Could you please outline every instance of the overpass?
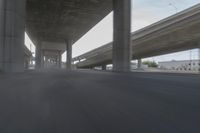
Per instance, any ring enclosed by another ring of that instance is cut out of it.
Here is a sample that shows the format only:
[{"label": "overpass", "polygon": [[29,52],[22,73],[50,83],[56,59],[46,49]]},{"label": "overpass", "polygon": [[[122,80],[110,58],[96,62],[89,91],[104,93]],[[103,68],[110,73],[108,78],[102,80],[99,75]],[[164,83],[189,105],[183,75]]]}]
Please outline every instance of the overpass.
[{"label": "overpass", "polygon": [[[24,70],[23,63],[23,49],[24,35],[25,29],[29,36],[36,46],[36,68],[39,69],[43,67],[46,61],[53,60],[57,62],[57,64],[61,64],[61,54],[63,51],[67,51],[67,69],[71,71],[72,59],[72,45],[108,14],[113,10],[114,12],[114,31],[113,35],[116,49],[113,50],[115,54],[115,58],[113,60],[116,71],[129,71],[130,63],[130,50],[126,48],[130,46],[130,33],[131,11],[131,0],[60,0],[54,1],[56,0],[22,0],[18,1],[14,0],[1,0],[0,3],[0,70],[7,72],[21,72]],[[122,50],[118,50],[119,47]]]},{"label": "overpass", "polygon": [[[89,71],[85,70],[69,71],[57,69],[41,69],[44,65],[46,60],[59,63],[60,54],[67,49],[67,70],[70,70],[71,64],[72,44],[97,23],[113,9],[114,11],[114,39],[112,47],[113,62],[114,70],[120,72],[129,71],[130,63],[130,0],[0,0],[0,72],[0,91],[0,133],[135,133],[199,133],[200,107],[200,88],[199,75],[148,73],[121,73]],[[176,38],[181,42],[191,42],[191,45],[197,42],[199,37],[199,10],[198,7],[192,16],[188,19],[180,16],[181,22],[177,21],[174,25],[180,26],[184,24],[184,27],[179,27],[175,29],[169,28],[173,25],[163,25],[163,30],[168,29],[168,33],[172,30],[177,33]],[[157,36],[159,31],[156,26],[152,26],[148,32],[138,32],[136,38],[132,41],[141,51],[137,53],[137,59],[156,52],[151,49],[159,50],[156,46],[152,46],[146,47],[146,43],[150,42],[156,45],[156,41],[162,42]],[[37,71],[23,71],[25,55],[31,55],[24,45],[24,33],[26,31],[36,45],[36,57]],[[167,37],[163,42],[174,42],[174,36],[169,36],[166,32],[162,37]],[[144,49],[152,50],[154,52],[141,52],[143,48],[140,44],[144,44]],[[182,34],[187,35],[186,38],[181,41]],[[176,41],[170,45],[179,45]],[[160,31],[159,35],[165,33]]]},{"label": "overpass", "polygon": [[[200,4],[197,5],[176,14],[137,31],[133,32],[131,35],[131,43],[132,59],[140,59],[144,58],[149,57],[176,52],[200,47]],[[112,63],[112,42],[86,53],[77,57],[73,58],[73,61],[78,61],[77,66],[79,68],[91,68],[96,66],[100,66],[105,67],[106,64]]]},{"label": "overpass", "polygon": [[47,67],[49,63],[53,62],[53,64],[58,64],[59,67],[61,67],[61,56],[65,50],[68,54],[67,58],[68,60],[68,66],[67,64],[68,69],[71,69],[71,56],[72,50],[71,46],[75,42],[81,37],[95,25],[105,16],[112,10],[112,0],[105,1],[93,0],[80,0],[76,1],[70,0],[57,0],[59,1],[51,0],[46,1],[36,0],[27,0],[26,5],[27,3],[26,10],[26,30],[29,35],[33,41],[36,45],[36,60],[37,68]]}]

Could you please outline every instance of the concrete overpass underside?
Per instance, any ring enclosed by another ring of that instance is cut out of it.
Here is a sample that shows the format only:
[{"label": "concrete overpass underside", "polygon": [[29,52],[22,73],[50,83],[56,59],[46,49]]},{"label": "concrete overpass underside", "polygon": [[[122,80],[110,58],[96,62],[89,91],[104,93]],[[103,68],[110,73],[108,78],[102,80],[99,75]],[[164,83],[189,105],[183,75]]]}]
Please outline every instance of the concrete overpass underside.
[{"label": "concrete overpass underside", "polygon": [[[43,51],[50,51],[59,52],[63,53],[66,49],[71,47],[65,45],[71,45],[79,39],[108,14],[108,13],[112,11],[113,0],[55,0],[22,0],[18,1],[14,0],[1,0],[0,3],[0,68],[3,71],[23,71],[23,50],[24,34],[25,30],[36,46],[36,64],[40,69],[44,60],[44,56]],[[69,61],[68,66],[71,65],[71,56],[69,55],[68,59]],[[72,49],[68,49],[69,53],[71,53]]]},{"label": "concrete overpass underside", "polygon": [[[24,35],[25,29],[31,38],[36,46],[36,68],[39,69],[44,67],[45,52],[50,50],[58,53],[63,53],[66,49],[67,53],[67,61],[66,65],[67,69],[71,70],[72,60],[72,45],[104,17],[111,11],[114,10],[114,17],[113,15],[114,23],[114,31],[113,35],[115,42],[113,46],[114,50],[114,59],[116,71],[129,71],[130,57],[129,51],[130,43],[131,7],[131,0],[60,0],[54,1],[56,0],[22,0],[18,1],[14,0],[1,0],[0,7],[0,67],[1,71],[12,72],[18,71],[19,72],[24,70],[23,63],[23,49]],[[57,60],[56,58],[51,60]],[[61,64],[59,61],[57,64]]]},{"label": "concrete overpass underside", "polygon": [[27,0],[27,4],[26,9],[27,13],[26,18],[26,30],[33,40],[43,39],[42,40],[42,41],[46,41],[59,43],[65,43],[65,40],[68,39],[72,40],[75,42],[76,41],[81,37],[95,25],[112,10],[112,1],[110,0],[55,0],[41,0]]},{"label": "concrete overpass underside", "polygon": [[[134,73],[122,73],[87,71],[70,71],[54,69],[40,69],[36,71],[30,71],[22,72],[24,65],[24,56],[30,56],[31,54],[24,46],[24,38],[25,24],[29,35],[37,45],[37,60],[38,65],[44,61],[44,56],[49,58],[46,63],[55,62],[55,58],[59,59],[59,54],[67,49],[68,59],[71,60],[71,52],[72,41],[75,41],[83,35],[94,24],[104,16],[111,10],[109,0],[36,0],[28,0],[25,8],[26,0],[0,0],[0,71],[4,71],[5,73],[0,73],[0,133],[135,133],[199,133],[200,107],[200,88],[199,75],[174,74]],[[113,0],[114,18],[114,57],[116,70],[127,71],[130,62],[129,58],[130,16],[130,0]],[[184,41],[197,38],[199,34],[195,35],[198,31],[199,26],[196,19],[189,27],[198,26],[191,31],[182,30],[191,34],[190,38],[184,39]],[[96,19],[93,15],[93,8],[99,9],[95,13],[105,8],[105,12]],[[144,43],[149,41],[156,42],[149,32]],[[91,18],[88,25],[82,26],[85,17]],[[111,45],[107,45],[102,47],[109,52]],[[83,13],[84,18],[78,22],[82,15],[76,15]],[[82,29],[76,32],[75,26]],[[140,42],[138,42],[138,50],[143,48],[139,47]],[[25,20],[26,9],[28,17]],[[101,52],[100,48],[100,57],[104,57]],[[22,73],[6,73],[7,72],[20,72]],[[72,34],[67,33],[68,28]],[[68,66],[72,64],[69,60]],[[65,9],[70,7],[70,11]],[[76,11],[71,13],[72,9]],[[69,22],[73,21],[73,25]],[[81,25],[74,24],[76,22]],[[98,54],[95,50],[94,54]],[[144,54],[137,54],[141,56]]]},{"label": "concrete overpass underside", "polygon": [[[133,33],[132,34],[131,43],[132,59],[138,59],[155,56],[160,55],[186,50],[200,47],[200,5],[198,5],[165,19],[153,24]],[[112,63],[112,42],[82,55],[74,58],[73,60],[76,61],[84,59],[84,61],[77,63],[77,67],[82,68],[90,68],[96,66],[103,66],[101,65]]]},{"label": "concrete overpass underside", "polygon": [[[112,0],[104,1],[106,0],[56,0],[58,1],[52,0],[45,1],[37,0],[27,0],[27,4],[26,9],[27,13],[26,22],[26,30],[31,38],[33,39],[35,43],[38,47],[37,51],[38,55],[36,59],[38,65],[36,66],[40,68],[45,66],[43,62],[45,62],[43,58],[45,57],[44,52],[50,50],[59,53],[57,52],[63,53],[65,50],[70,51],[72,50],[68,49],[66,45],[72,45],[95,25],[103,18],[112,10]],[[58,61],[57,64],[61,64],[61,60]],[[71,68],[70,65],[68,62],[68,67]],[[68,57],[68,60],[70,60],[71,57]],[[56,58],[53,60],[57,60]],[[62,57],[57,57],[60,58]]]}]

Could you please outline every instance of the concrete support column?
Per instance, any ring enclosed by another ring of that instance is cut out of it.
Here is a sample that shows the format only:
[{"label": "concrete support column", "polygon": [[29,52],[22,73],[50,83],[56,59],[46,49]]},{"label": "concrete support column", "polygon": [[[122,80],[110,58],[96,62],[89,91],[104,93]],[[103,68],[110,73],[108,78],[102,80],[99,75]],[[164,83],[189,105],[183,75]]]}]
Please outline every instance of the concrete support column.
[{"label": "concrete support column", "polygon": [[36,46],[36,69],[40,69],[42,64],[41,65],[42,52],[41,43],[39,40]]},{"label": "concrete support column", "polygon": [[62,66],[62,52],[60,51],[58,51],[59,63],[59,68],[63,67]]},{"label": "concrete support column", "polygon": [[140,59],[138,59],[138,63],[137,68],[140,69],[142,68],[142,60]]},{"label": "concrete support column", "polygon": [[46,56],[44,54],[44,68],[46,68],[47,60],[46,61]]},{"label": "concrete support column", "polygon": [[42,50],[41,51],[41,68],[44,68],[44,52],[46,51]]},{"label": "concrete support column", "polygon": [[30,63],[29,57],[25,57],[24,60],[24,68],[27,70],[29,67],[29,61]]},{"label": "concrete support column", "polygon": [[67,58],[66,65],[67,70],[72,70],[72,41],[68,41],[70,40],[66,41],[66,49],[67,53],[66,56],[67,54],[66,60]]},{"label": "concrete support column", "polygon": [[114,34],[113,40],[114,38],[113,45],[113,70],[115,71],[122,72],[126,72],[130,71],[131,51],[130,46],[131,20],[131,0],[113,0],[114,20]]},{"label": "concrete support column", "polygon": [[45,68],[48,68],[49,62],[49,57],[47,56],[45,56]]},{"label": "concrete support column", "polygon": [[102,70],[106,70],[106,66],[108,65],[104,64],[102,66]]},{"label": "concrete support column", "polygon": [[199,65],[198,71],[200,74],[200,46],[198,49],[198,61],[199,59],[198,67]]},{"label": "concrete support column", "polygon": [[53,61],[54,59],[54,63],[56,66],[56,68],[59,68],[59,63],[58,56],[54,56]]},{"label": "concrete support column", "polygon": [[0,0],[0,71],[7,72],[22,72],[24,69],[24,51],[23,47],[24,43],[25,20],[25,7],[26,1],[24,0]]}]

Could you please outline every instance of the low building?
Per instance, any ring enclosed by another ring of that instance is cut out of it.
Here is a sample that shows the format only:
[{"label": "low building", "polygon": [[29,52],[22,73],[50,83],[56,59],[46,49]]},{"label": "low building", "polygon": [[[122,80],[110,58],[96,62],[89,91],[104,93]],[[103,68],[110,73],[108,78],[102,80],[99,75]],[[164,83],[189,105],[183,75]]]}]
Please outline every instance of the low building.
[{"label": "low building", "polygon": [[159,68],[165,70],[169,70],[184,71],[199,71],[200,69],[200,60],[185,60],[181,61],[171,60],[173,61],[159,62],[158,61]]},{"label": "low building", "polygon": [[[148,65],[142,64],[141,63],[141,68],[138,68],[138,63],[134,62],[131,62],[131,70],[142,69],[148,69],[149,68]],[[107,70],[112,70],[113,66],[111,65],[107,65]],[[100,67],[99,69],[101,69]]]}]

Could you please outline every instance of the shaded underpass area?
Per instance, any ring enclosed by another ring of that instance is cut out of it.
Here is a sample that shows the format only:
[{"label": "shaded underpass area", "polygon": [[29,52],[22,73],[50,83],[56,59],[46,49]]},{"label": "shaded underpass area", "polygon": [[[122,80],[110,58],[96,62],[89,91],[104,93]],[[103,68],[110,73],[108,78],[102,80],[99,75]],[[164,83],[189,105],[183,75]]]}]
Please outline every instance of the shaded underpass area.
[{"label": "shaded underpass area", "polygon": [[114,73],[110,72],[84,71],[76,71],[68,72],[64,70],[47,70],[43,71],[34,71],[12,74],[0,74],[0,132],[3,133],[134,133],[195,133],[200,132],[199,124],[200,122],[200,86],[200,75],[179,74],[145,73]]}]

